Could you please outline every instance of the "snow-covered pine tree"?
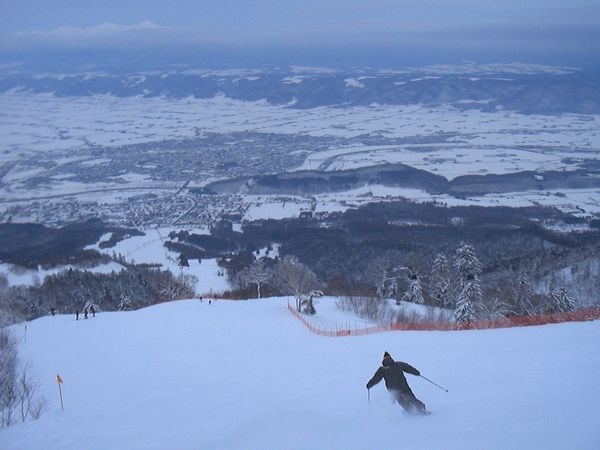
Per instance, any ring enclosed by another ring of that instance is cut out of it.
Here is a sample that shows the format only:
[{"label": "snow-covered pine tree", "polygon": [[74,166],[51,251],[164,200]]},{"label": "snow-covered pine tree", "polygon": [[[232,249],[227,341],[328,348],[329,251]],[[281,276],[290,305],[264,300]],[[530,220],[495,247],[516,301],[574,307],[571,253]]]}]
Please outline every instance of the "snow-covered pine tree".
[{"label": "snow-covered pine tree", "polygon": [[479,280],[479,276],[483,270],[474,248],[471,244],[461,243],[456,253],[455,262],[455,266],[458,279],[458,294],[455,306],[455,320],[461,323],[472,323],[475,319],[475,306],[481,303],[483,296]]},{"label": "snow-covered pine tree", "polygon": [[471,324],[475,319],[475,309],[474,305],[481,300],[482,296],[481,288],[478,283],[473,280],[465,285],[456,302],[456,307],[454,317],[457,322],[463,324]]},{"label": "snow-covered pine tree", "polygon": [[447,257],[443,254],[437,254],[433,262],[429,285],[431,296],[437,306],[444,307],[453,307],[453,300],[451,294],[451,269]]},{"label": "snow-covered pine tree", "polygon": [[129,311],[135,309],[133,303],[128,295],[124,295],[121,299],[118,306],[118,310],[121,311]]},{"label": "snow-covered pine tree", "polygon": [[189,267],[189,261],[187,257],[184,253],[181,253],[178,258],[178,263],[180,267]]},{"label": "snow-covered pine tree", "polygon": [[300,300],[300,304],[301,312],[311,315],[316,315],[316,309],[314,305],[314,299],[323,296],[323,292],[318,290],[314,290],[308,294],[304,296]]},{"label": "snow-covered pine tree", "polygon": [[419,277],[415,274],[410,275],[410,281],[409,288],[404,294],[402,298],[403,301],[406,301],[419,304],[424,304],[424,299],[422,289]]},{"label": "snow-covered pine tree", "polygon": [[551,312],[565,312],[574,310],[576,307],[576,301],[565,288],[560,288],[552,290],[551,295]]},{"label": "snow-covered pine tree", "polygon": [[455,267],[458,278],[459,286],[462,290],[469,280],[478,279],[482,271],[482,267],[476,252],[473,246],[462,242],[456,252],[455,263]]}]

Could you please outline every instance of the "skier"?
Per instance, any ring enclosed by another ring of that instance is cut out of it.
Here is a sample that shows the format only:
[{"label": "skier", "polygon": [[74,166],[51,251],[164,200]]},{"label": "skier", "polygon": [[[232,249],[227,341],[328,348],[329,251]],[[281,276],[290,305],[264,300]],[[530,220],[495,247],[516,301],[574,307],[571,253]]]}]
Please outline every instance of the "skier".
[{"label": "skier", "polygon": [[383,357],[382,366],[378,368],[374,375],[365,386],[369,389],[377,384],[384,378],[386,387],[393,397],[404,410],[408,413],[425,415],[429,414],[424,403],[418,400],[410,388],[404,375],[404,371],[416,376],[420,376],[420,371],[404,362],[394,361],[390,354],[386,351]]}]

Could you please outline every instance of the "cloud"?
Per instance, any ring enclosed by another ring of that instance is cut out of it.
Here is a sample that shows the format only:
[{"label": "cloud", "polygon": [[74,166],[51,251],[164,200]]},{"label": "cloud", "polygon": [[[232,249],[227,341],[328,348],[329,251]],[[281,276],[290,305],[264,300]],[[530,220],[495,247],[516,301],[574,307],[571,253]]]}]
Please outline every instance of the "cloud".
[{"label": "cloud", "polygon": [[[543,14],[529,12],[518,16],[507,14],[496,17],[489,11],[479,16],[445,15],[424,14],[424,5],[400,12],[391,0],[377,0],[368,8],[357,0],[345,1],[343,13],[336,13],[332,3],[325,0],[319,8],[329,7],[329,10],[305,8],[300,2],[295,9],[275,18],[263,10],[254,13],[248,6],[235,14],[217,14],[221,9],[211,15],[209,9],[202,15],[197,10],[187,12],[186,21],[175,19],[164,12],[151,14],[151,7],[138,19],[151,17],[171,24],[166,26],[151,20],[144,20],[131,24],[108,22],[86,27],[62,26],[48,30],[18,31],[11,34],[0,31],[0,49],[18,52],[54,50],[166,50],[173,54],[179,49],[228,49],[242,54],[247,50],[259,50],[278,51],[282,54],[304,51],[307,55],[320,52],[339,53],[379,51],[394,55],[419,55],[429,53],[437,55],[454,55],[461,59],[479,59],[483,55],[490,61],[495,51],[504,60],[515,53],[534,57],[548,55],[554,57],[575,56],[587,59],[597,59],[597,49],[600,45],[600,8],[589,8],[584,18],[575,8],[545,10]],[[437,4],[443,0],[420,0],[427,5]],[[408,5],[422,5],[418,0],[407,0]],[[461,0],[468,3],[476,0]]]},{"label": "cloud", "polygon": [[178,34],[173,28],[159,25],[151,21],[147,20],[136,24],[128,25],[122,25],[114,23],[104,23],[89,27],[77,27],[61,26],[49,31],[18,31],[13,33],[5,40],[4,47],[16,48],[60,47],[65,48],[110,48],[117,47],[121,48],[134,47],[145,45],[154,45],[169,37]]},{"label": "cloud", "polygon": [[113,36],[120,36],[129,33],[134,33],[142,31],[154,31],[167,28],[156,24],[151,21],[147,20],[138,24],[128,25],[121,25],[113,23],[104,23],[90,27],[74,27],[62,26],[50,31],[33,31],[27,32],[21,31],[14,33],[15,36],[22,37],[34,36],[56,38],[101,38]]}]

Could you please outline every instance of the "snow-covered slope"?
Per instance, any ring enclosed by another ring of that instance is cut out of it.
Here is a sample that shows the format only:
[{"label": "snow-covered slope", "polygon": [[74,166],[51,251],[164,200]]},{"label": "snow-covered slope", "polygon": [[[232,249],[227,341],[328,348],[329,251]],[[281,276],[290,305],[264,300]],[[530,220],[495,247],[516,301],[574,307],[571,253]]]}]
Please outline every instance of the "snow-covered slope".
[{"label": "snow-covered slope", "polygon": [[[597,377],[600,370],[600,321],[525,328],[454,332],[392,332],[361,337],[326,338],[313,335],[288,312],[284,298],[249,301],[180,301],[133,312],[101,313],[94,318],[76,321],[74,316],[45,317],[12,329],[21,339],[21,359],[30,362],[50,406],[40,420],[0,429],[0,447],[4,450],[84,450],[315,449],[585,449],[600,448],[600,417],[596,412],[600,389]],[[423,374],[448,388],[447,394],[421,378],[406,375],[415,393],[434,412],[429,418],[405,416],[399,407],[391,403],[383,384],[373,387],[369,404],[365,384],[379,365],[384,351],[419,368]],[[318,312],[332,321],[348,322],[349,317],[322,303]],[[63,378],[64,413],[60,411],[56,374]]]}]

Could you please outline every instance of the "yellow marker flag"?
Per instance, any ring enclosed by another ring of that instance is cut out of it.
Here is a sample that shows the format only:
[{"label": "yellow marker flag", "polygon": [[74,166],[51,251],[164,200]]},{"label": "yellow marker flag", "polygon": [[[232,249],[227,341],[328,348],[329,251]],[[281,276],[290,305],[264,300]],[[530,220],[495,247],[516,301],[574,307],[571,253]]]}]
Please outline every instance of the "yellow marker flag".
[{"label": "yellow marker flag", "polygon": [[58,373],[56,376],[56,379],[58,384],[61,407],[61,409],[64,413],[64,407],[62,393],[61,384],[64,382]]}]

